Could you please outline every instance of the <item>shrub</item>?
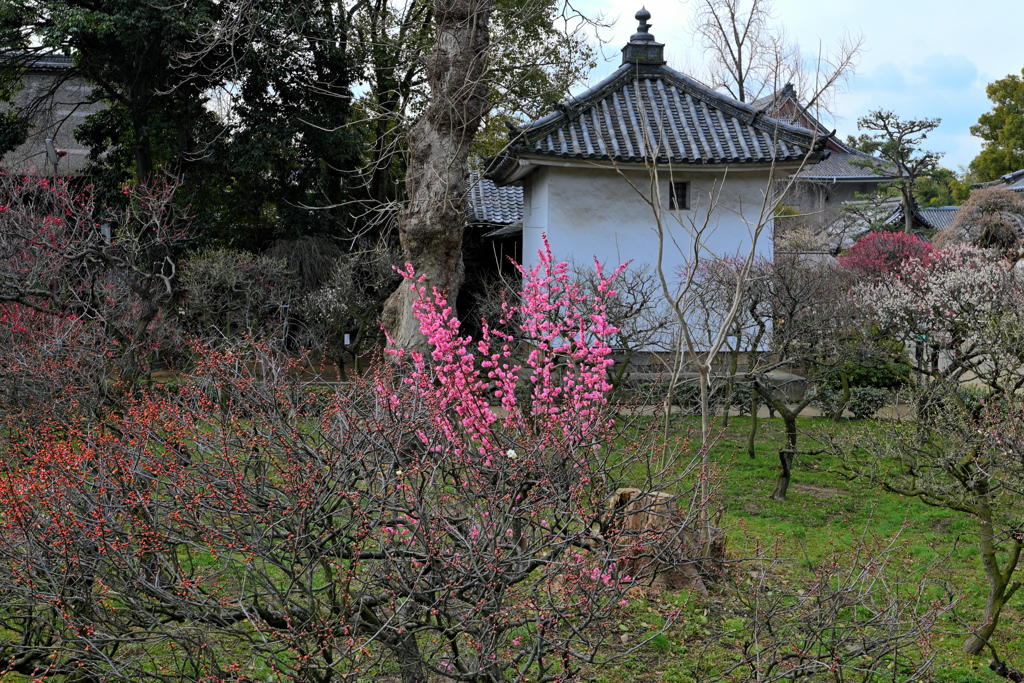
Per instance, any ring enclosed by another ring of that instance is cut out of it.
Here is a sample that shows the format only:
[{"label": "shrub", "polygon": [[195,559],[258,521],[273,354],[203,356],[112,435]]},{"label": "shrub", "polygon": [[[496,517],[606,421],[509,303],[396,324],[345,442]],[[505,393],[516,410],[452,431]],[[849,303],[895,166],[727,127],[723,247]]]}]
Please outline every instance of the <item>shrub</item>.
[{"label": "shrub", "polygon": [[[167,671],[186,671],[191,682],[246,678],[241,662],[262,662],[269,677],[305,681],[351,676],[373,678],[397,673],[403,680],[569,680],[579,677],[583,666],[630,654],[606,651],[630,588],[651,583],[655,574],[704,557],[692,531],[701,513],[693,459],[683,444],[664,452],[640,425],[614,419],[607,399],[611,328],[602,314],[613,278],[603,276],[597,296],[585,296],[548,252],[528,274],[522,306],[505,310],[533,350],[524,362],[511,357],[507,335],[489,329],[475,342],[464,336],[441,295],[420,289],[415,311],[433,352],[402,354],[333,393],[302,382],[301,359],[281,359],[275,347],[253,343],[231,347],[192,344],[199,364],[172,391],[146,386],[124,397],[124,408],[106,422],[49,420],[41,406],[41,427],[13,423],[0,433],[0,612],[11,627],[0,634],[0,672],[55,680],[166,681]],[[661,627],[632,647],[664,647]],[[503,409],[500,416],[488,406],[495,386]]]},{"label": "shrub", "polygon": [[933,248],[929,243],[917,236],[902,232],[886,231],[868,233],[837,259],[840,265],[863,277],[874,279],[886,278],[894,275],[905,261],[911,258],[920,260],[926,258]]},{"label": "shrub", "polygon": [[261,330],[275,327],[280,335],[281,307],[290,301],[292,289],[296,283],[295,275],[289,271],[285,260],[228,249],[210,249],[194,255],[182,264],[179,282],[181,295],[176,316],[177,321],[185,332],[205,338],[225,338],[235,335],[255,334]]},{"label": "shrub", "polygon": [[[849,410],[856,418],[860,419],[872,417],[878,410],[886,405],[891,398],[891,392],[885,389],[870,387],[851,387],[849,399],[844,410]],[[816,389],[816,394],[813,402],[824,414],[833,415],[838,408],[843,392],[827,385],[819,385]]]},{"label": "shrub", "polygon": [[731,406],[741,415],[749,415],[751,406],[752,396],[752,388],[750,383],[737,380],[733,383],[732,391]]},{"label": "shrub", "polygon": [[981,248],[995,249],[1003,252],[1019,248],[1024,231],[1024,198],[1014,191],[998,188],[976,189],[957,213],[954,223],[947,231],[952,239],[967,242]]},{"label": "shrub", "polygon": [[869,387],[851,387],[850,399],[846,407],[858,419],[873,417],[877,411],[886,405],[891,398],[891,393],[884,389]]},{"label": "shrub", "polygon": [[[865,387],[894,390],[907,385],[912,372],[912,368],[905,358],[895,358],[871,364],[860,362],[847,363],[842,367],[847,376],[847,382],[850,387]],[[823,383],[834,389],[839,389],[842,385],[840,372],[834,370],[824,375],[821,379]]]}]

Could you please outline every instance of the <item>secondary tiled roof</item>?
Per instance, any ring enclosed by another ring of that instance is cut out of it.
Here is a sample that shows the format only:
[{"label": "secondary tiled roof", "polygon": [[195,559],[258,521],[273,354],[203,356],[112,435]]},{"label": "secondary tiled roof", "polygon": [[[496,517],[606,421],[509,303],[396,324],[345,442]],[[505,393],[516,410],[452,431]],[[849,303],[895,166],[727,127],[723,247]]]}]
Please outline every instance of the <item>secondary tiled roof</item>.
[{"label": "secondary tiled roof", "polygon": [[[952,225],[960,208],[959,206],[931,207],[925,207],[915,206],[914,217],[916,222],[927,228],[935,230],[942,230]],[[904,215],[902,205],[885,221],[886,225],[900,225],[904,223]]]},{"label": "secondary tiled roof", "polygon": [[[660,59],[660,47],[646,31],[649,26],[644,22],[624,50],[624,63],[614,73],[587,91],[559,105],[554,113],[511,131],[509,150],[492,160],[488,176],[500,183],[510,181],[518,158],[525,156],[566,158],[594,161],[636,162],[653,161],[676,164],[765,164],[775,162],[817,161],[827,156],[824,136],[776,120],[757,108],[730,98],[667,66]],[[651,49],[658,59],[633,58],[633,49]],[[643,11],[637,17],[645,22]]]},{"label": "secondary tiled roof", "polygon": [[467,222],[472,225],[505,225],[521,221],[523,216],[523,189],[517,186],[497,187],[492,180],[482,177],[479,172],[472,171],[467,179]]},{"label": "secondary tiled roof", "polygon": [[945,206],[947,207],[919,208],[918,214],[928,225],[937,230],[941,230],[951,226],[955,219],[960,208],[959,206]]},{"label": "secondary tiled roof", "polygon": [[10,52],[0,55],[0,60],[10,66],[15,66],[31,71],[67,71],[73,66],[73,57],[50,52],[30,52],[24,53]]},{"label": "secondary tiled roof", "polygon": [[993,188],[1007,189],[1018,192],[1024,192],[1024,169],[1005,175],[994,181],[983,183],[974,184],[973,187],[978,188]]},{"label": "secondary tiled roof", "polygon": [[[872,180],[883,181],[894,177],[892,171],[886,172],[887,167],[883,161],[858,150],[842,151],[833,150],[829,157],[812,166],[802,169],[797,177],[810,179],[829,180],[837,182],[857,180]],[[880,169],[876,173],[875,168]]]},{"label": "secondary tiled roof", "polygon": [[753,101],[753,106],[764,109],[770,114],[793,125],[817,131],[820,135],[828,138],[827,146],[831,153],[829,157],[814,165],[806,167],[799,172],[798,177],[814,180],[828,180],[833,182],[874,180],[881,181],[891,179],[897,175],[895,169],[891,164],[850,146],[833,136],[823,124],[806,108],[798,102],[796,89],[788,82],[782,90]]}]

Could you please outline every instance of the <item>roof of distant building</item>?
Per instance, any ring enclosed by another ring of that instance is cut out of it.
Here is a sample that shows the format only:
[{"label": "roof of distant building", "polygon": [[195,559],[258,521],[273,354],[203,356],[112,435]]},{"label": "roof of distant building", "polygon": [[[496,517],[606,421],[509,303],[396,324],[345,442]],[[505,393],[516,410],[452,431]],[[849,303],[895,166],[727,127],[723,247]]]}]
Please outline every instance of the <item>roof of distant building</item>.
[{"label": "roof of distant building", "polygon": [[[915,221],[924,227],[935,230],[942,230],[952,225],[961,206],[927,207],[915,206],[914,215]],[[902,204],[885,222],[885,224],[895,226],[901,224],[905,221]]]},{"label": "roof of distant building", "polygon": [[14,63],[30,71],[65,71],[73,67],[73,60],[71,56],[55,53],[46,52],[40,53],[19,53],[11,52],[3,55],[3,60],[7,63]]},{"label": "roof of distant building", "polygon": [[848,145],[837,138],[807,108],[800,104],[796,90],[790,82],[779,91],[752,101],[753,106],[766,110],[770,114],[793,125],[817,131],[820,136],[827,138],[827,146],[832,155],[817,164],[802,169],[797,177],[807,179],[837,182],[864,181],[884,181],[896,177],[895,169],[887,162]]},{"label": "roof of distant building", "polygon": [[973,184],[972,188],[994,188],[1007,189],[1018,192],[1024,192],[1024,169],[1023,169],[1001,176],[999,179],[989,182]]},{"label": "roof of distant building", "polygon": [[663,48],[648,31],[650,14],[643,9],[635,16],[642,23],[623,50],[623,63],[615,72],[588,90],[555,106],[555,112],[521,127],[510,126],[510,149],[491,160],[488,176],[501,184],[517,180],[517,159],[526,156],[632,163],[652,161],[684,165],[762,164],[806,161],[814,163],[828,156],[825,135],[774,119],[761,109],[722,94],[665,65]]},{"label": "roof of distant building", "polygon": [[497,187],[493,181],[483,177],[478,171],[471,171],[466,181],[467,191],[467,222],[472,225],[507,225],[523,219],[523,188],[518,186]]}]

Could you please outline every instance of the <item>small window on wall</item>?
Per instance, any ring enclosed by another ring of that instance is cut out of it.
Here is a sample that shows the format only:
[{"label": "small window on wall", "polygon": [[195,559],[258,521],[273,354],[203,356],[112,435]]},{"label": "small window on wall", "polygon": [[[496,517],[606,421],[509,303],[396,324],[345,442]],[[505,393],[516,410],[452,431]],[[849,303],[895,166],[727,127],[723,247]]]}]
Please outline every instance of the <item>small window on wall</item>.
[{"label": "small window on wall", "polygon": [[690,200],[689,196],[690,184],[688,181],[682,181],[680,182],[674,182],[670,183],[670,199],[669,206],[670,210],[690,210]]}]

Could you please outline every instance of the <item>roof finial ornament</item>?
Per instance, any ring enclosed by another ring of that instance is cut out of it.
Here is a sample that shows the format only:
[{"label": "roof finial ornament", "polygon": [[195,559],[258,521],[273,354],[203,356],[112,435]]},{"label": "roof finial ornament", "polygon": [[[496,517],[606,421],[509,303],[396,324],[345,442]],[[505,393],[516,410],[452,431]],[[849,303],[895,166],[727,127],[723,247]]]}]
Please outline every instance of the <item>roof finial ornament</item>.
[{"label": "roof finial ornament", "polygon": [[650,12],[644,7],[634,15],[639,23],[637,31],[631,38],[631,41],[653,41],[653,36],[648,32],[652,25],[647,22],[651,17]]},{"label": "roof finial ornament", "polygon": [[641,10],[636,13],[635,17],[640,23],[637,31],[645,33],[647,32],[651,25],[646,22],[651,18],[650,12],[646,10],[645,6],[642,6]]},{"label": "roof finial ornament", "polygon": [[653,66],[664,65],[663,44],[657,43],[649,31],[651,25],[648,21],[651,17],[650,12],[643,7],[634,15],[639,23],[637,30],[631,37],[629,42],[623,49],[623,63],[646,64]]}]

